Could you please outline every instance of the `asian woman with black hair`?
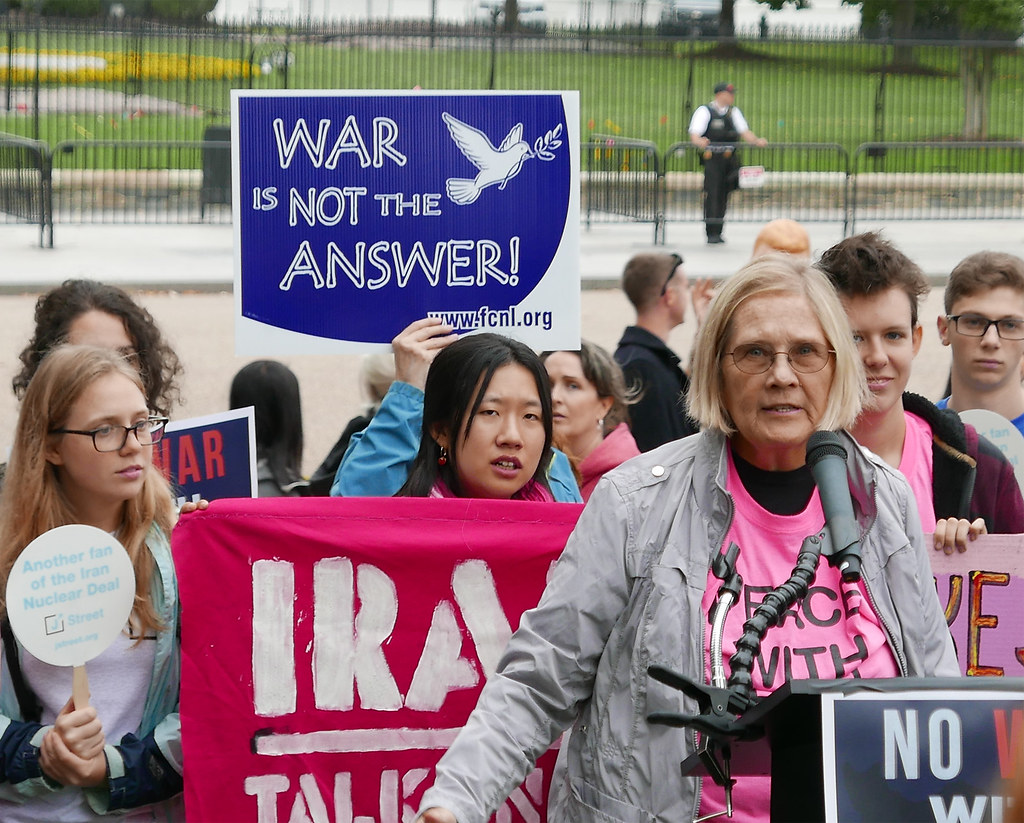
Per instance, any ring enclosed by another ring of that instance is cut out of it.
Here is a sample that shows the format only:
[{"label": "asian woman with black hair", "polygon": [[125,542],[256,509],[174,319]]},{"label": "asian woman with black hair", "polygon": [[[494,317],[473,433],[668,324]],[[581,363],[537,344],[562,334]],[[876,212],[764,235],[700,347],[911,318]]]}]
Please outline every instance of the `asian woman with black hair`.
[{"label": "asian woman with black hair", "polygon": [[423,421],[419,449],[398,496],[466,497],[547,501],[554,500],[544,472],[551,453],[552,411],[550,390],[546,370],[534,352],[522,343],[494,334],[481,334],[461,338],[439,351],[427,371],[423,399]]},{"label": "asian woman with black hair", "polygon": [[[450,327],[431,317],[410,323],[392,342],[397,375],[369,426],[353,435],[331,488],[332,496],[389,496],[399,493],[414,496],[447,491],[457,496],[509,497],[553,500],[557,502],[581,502],[580,492],[566,455],[550,446],[553,421],[550,386],[545,368],[533,351],[522,343],[494,334],[454,335]],[[477,454],[475,444],[494,419],[508,420],[509,409],[491,408],[482,401],[489,396],[531,398],[530,422],[541,421],[545,435],[538,450],[534,448],[533,427],[520,420],[524,427],[514,435],[525,438],[521,444],[498,452],[495,463],[468,469],[468,459]],[[491,481],[495,472],[509,479],[492,489],[474,489],[473,476],[485,476]],[[529,455],[530,472],[524,473],[524,455]],[[514,493],[505,494],[510,484]]]}]

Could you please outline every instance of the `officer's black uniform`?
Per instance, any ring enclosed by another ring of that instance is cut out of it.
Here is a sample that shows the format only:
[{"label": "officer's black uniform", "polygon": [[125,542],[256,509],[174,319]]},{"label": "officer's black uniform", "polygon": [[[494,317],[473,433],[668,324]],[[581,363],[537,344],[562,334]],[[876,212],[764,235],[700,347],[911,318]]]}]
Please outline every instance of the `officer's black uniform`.
[{"label": "officer's black uniform", "polygon": [[739,160],[735,148],[741,136],[732,122],[732,106],[723,114],[718,112],[715,107],[708,105],[710,120],[703,136],[710,140],[710,144],[704,151],[702,156],[704,167],[704,218],[708,241],[714,243],[720,242],[729,193],[738,187]]}]

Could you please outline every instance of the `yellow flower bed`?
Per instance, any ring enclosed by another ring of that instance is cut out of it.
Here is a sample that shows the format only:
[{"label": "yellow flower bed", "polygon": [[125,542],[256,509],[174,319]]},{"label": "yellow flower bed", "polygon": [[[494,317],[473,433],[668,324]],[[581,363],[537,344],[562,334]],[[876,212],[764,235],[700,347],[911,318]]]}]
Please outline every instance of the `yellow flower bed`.
[{"label": "yellow flower bed", "polygon": [[[260,67],[241,60],[198,55],[188,56],[176,53],[156,52],[90,52],[46,51],[39,54],[39,81],[46,83],[71,84],[94,84],[130,80],[226,80],[260,75]],[[4,48],[0,53],[0,82],[11,81],[18,84],[31,83],[36,73],[36,53],[28,50],[15,50],[12,56]]]}]

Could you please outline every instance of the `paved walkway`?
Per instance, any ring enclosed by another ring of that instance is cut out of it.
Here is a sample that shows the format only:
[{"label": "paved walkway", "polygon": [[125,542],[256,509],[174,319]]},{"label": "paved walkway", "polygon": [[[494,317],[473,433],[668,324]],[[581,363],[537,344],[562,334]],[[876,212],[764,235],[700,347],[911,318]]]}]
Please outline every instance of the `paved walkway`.
[{"label": "paved walkway", "polygon": [[[233,279],[233,228],[228,225],[57,225],[54,230],[54,249],[39,248],[37,226],[0,223],[0,294],[43,290],[70,277],[90,277],[136,288],[217,291],[230,289]],[[651,225],[595,224],[591,229],[581,228],[581,273],[585,288],[616,287],[625,263],[634,253],[651,250],[677,251],[683,255],[689,275],[722,278],[736,271],[748,258],[760,224],[726,223],[726,245],[705,246],[701,224],[673,224],[668,227],[666,246],[654,246]],[[941,283],[955,264],[970,253],[988,248],[1024,256],[1024,221],[937,221],[933,222],[891,222],[884,226],[863,222],[856,225],[857,232],[884,228],[886,235],[921,266],[936,283]],[[841,224],[807,224],[816,253],[843,239]]]}]

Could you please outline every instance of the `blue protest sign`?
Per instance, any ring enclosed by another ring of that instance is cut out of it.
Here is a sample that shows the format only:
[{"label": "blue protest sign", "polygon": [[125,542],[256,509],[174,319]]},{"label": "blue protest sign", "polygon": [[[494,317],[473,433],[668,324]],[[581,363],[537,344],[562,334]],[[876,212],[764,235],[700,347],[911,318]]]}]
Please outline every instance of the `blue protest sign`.
[{"label": "blue protest sign", "polygon": [[281,92],[235,91],[232,98],[236,245],[236,347],[240,353],[354,352],[384,346],[409,323],[428,315],[439,316],[463,332],[477,329],[509,334],[537,348],[569,348],[579,344],[579,193],[578,104],[577,93]]},{"label": "blue protest sign", "polygon": [[179,503],[198,499],[249,498],[257,496],[257,480],[254,411],[251,407],[169,423],[163,438],[154,447],[153,459],[172,485]]},{"label": "blue protest sign", "polygon": [[1021,765],[1021,736],[1024,732],[1024,692],[961,691],[890,694],[861,692],[842,696],[828,695],[822,712],[825,765],[826,822],[845,823],[890,820],[953,823],[957,821],[1000,821],[1008,808],[1014,780]]}]

